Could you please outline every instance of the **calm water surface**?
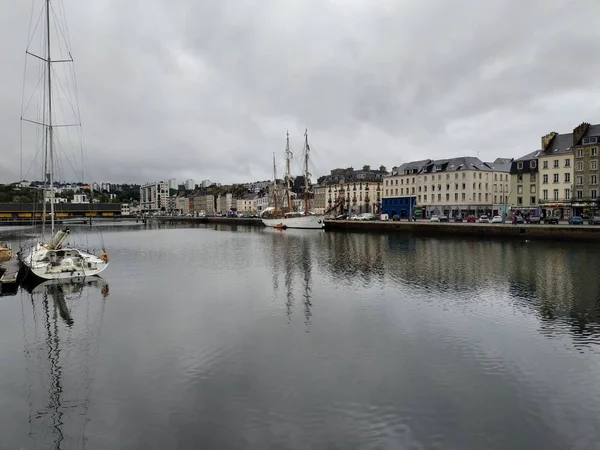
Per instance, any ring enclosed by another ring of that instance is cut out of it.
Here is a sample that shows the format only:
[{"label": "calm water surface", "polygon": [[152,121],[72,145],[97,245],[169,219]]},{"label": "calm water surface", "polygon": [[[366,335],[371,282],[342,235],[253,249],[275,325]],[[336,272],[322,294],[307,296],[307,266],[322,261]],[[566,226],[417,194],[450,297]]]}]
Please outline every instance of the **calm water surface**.
[{"label": "calm water surface", "polygon": [[[593,449],[600,440],[600,247],[582,244],[424,239],[405,236],[346,234],[294,230],[280,231],[221,226],[183,228],[107,226],[103,235],[112,263],[98,282],[66,286],[43,285],[0,299],[0,449],[468,449]],[[0,239],[17,240],[18,230],[3,230]]]}]

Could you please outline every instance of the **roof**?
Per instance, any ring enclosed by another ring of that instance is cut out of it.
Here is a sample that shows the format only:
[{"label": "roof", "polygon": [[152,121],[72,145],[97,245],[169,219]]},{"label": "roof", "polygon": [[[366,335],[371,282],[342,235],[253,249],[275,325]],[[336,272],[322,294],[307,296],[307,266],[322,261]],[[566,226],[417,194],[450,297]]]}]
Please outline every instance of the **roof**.
[{"label": "roof", "polygon": [[558,134],[552,139],[548,145],[547,150],[541,152],[539,157],[551,156],[555,155],[568,153],[572,153],[571,148],[573,144],[573,133],[568,133],[564,134]]},{"label": "roof", "polygon": [[493,171],[500,172],[509,172],[512,164],[513,160],[512,158],[498,158],[493,162],[488,162],[484,163]]},{"label": "roof", "polygon": [[[595,124],[597,125],[590,125],[581,139],[582,139],[586,137],[600,137],[600,124]],[[581,145],[581,140],[577,144],[577,145]]]},{"label": "roof", "polygon": [[541,150],[536,150],[532,152],[517,159],[515,160],[518,161],[526,161],[530,160],[537,159],[540,154],[543,151]]}]

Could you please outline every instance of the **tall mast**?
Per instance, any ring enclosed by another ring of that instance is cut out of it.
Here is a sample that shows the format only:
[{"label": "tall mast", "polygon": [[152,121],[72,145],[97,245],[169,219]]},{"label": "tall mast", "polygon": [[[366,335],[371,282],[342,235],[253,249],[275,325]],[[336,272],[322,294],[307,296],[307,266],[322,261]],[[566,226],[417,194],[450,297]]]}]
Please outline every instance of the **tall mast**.
[{"label": "tall mast", "polygon": [[310,182],[309,161],[310,148],[308,142],[307,128],[305,128],[305,139],[304,160],[305,166],[304,170],[305,174],[304,175],[305,179],[304,188],[304,192],[305,214],[308,215],[309,213],[309,196]]},{"label": "tall mast", "polygon": [[47,158],[49,158],[49,171],[50,193],[50,204],[51,232],[53,236],[54,234],[54,172],[53,135],[52,114],[52,105],[51,62],[50,16],[50,0],[46,0],[46,22],[47,54],[46,62],[47,66],[48,106],[48,126],[47,141],[48,151]]},{"label": "tall mast", "polygon": [[275,153],[273,153],[273,192],[274,208],[276,212],[278,209],[277,187],[277,174],[275,157]]},{"label": "tall mast", "polygon": [[290,211],[292,210],[291,199],[290,190],[291,192],[291,187],[290,183],[291,179],[291,174],[290,161],[293,156],[292,152],[290,151],[289,144],[289,133],[290,132],[286,131],[286,171],[285,175],[286,189],[287,201],[288,207]]}]

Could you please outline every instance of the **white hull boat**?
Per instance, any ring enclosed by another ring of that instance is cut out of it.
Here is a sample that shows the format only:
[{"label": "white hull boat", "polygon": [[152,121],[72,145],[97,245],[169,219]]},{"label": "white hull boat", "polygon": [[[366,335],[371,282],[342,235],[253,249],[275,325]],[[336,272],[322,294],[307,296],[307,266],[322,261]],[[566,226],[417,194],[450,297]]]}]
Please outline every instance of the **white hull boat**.
[{"label": "white hull boat", "polygon": [[324,216],[312,215],[304,216],[281,218],[270,218],[272,219],[263,218],[262,221],[266,227],[285,228],[308,229],[320,229],[324,228]]}]

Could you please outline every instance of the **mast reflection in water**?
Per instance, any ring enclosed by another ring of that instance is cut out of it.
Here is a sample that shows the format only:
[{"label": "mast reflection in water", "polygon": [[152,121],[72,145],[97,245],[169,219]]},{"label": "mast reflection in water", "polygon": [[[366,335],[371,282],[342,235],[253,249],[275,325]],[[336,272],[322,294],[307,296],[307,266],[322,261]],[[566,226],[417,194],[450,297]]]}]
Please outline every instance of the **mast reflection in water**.
[{"label": "mast reflection in water", "polygon": [[85,429],[88,421],[87,414],[95,369],[100,335],[104,315],[106,298],[109,294],[109,285],[100,276],[67,280],[51,280],[36,284],[25,285],[21,295],[24,347],[28,383],[29,427],[28,439],[33,448],[83,448],[85,444]]}]

